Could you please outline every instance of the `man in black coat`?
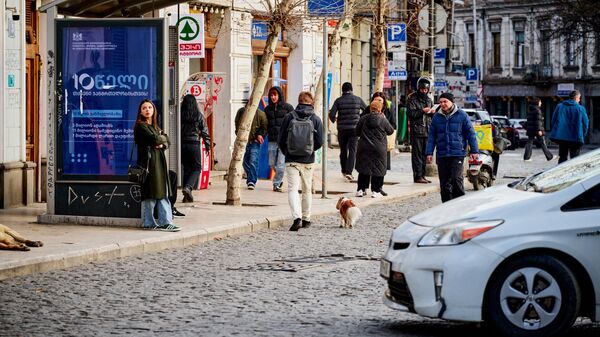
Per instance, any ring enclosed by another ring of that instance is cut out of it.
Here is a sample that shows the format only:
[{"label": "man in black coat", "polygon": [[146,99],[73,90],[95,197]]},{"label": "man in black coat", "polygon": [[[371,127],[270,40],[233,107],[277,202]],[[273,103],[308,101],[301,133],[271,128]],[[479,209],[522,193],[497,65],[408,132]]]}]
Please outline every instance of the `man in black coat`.
[{"label": "man in black coat", "polygon": [[360,118],[361,112],[367,108],[363,100],[352,93],[352,83],[346,82],[342,86],[342,96],[336,99],[331,108],[329,114],[329,118],[333,124],[337,121],[338,139],[340,150],[340,160],[342,175],[349,180],[353,180],[352,173],[354,169],[358,139],[355,129]]},{"label": "man in black coat", "polygon": [[407,113],[409,118],[410,124],[411,156],[413,173],[413,178],[415,183],[431,183],[425,178],[426,168],[426,155],[425,153],[429,129],[434,112],[432,109],[433,103],[431,99],[428,95],[431,84],[429,80],[425,78],[420,78],[417,84],[418,91],[410,95],[407,102]]},{"label": "man in black coat", "polygon": [[268,147],[269,165],[274,169],[275,173],[273,180],[273,191],[279,192],[283,192],[282,186],[285,169],[285,156],[279,148],[277,143],[280,130],[283,120],[287,114],[294,110],[293,106],[286,102],[282,89],[278,86],[272,86],[268,92],[268,104],[264,110],[268,121],[268,125],[267,129],[269,138]]}]

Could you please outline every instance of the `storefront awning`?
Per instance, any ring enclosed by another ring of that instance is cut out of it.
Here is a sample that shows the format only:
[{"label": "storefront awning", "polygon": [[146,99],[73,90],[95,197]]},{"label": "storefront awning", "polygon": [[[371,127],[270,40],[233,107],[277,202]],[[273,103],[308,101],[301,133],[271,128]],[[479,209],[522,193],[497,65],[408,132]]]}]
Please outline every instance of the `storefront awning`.
[{"label": "storefront awning", "polygon": [[[197,1],[173,0],[43,0],[41,5],[39,11],[44,12],[53,7],[58,7],[58,13],[67,16],[94,18],[123,17],[139,17],[147,13],[177,4],[202,5],[203,2]],[[226,0],[212,0],[204,2],[211,5],[227,7],[231,4]]]}]

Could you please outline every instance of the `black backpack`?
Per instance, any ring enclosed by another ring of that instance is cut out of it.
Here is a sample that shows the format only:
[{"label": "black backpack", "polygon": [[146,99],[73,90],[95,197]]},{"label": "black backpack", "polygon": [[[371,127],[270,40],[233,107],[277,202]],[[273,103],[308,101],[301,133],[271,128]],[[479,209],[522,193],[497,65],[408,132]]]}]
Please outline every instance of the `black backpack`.
[{"label": "black backpack", "polygon": [[289,123],[287,138],[287,154],[299,157],[311,156],[314,151],[314,131],[315,133],[314,125],[309,115],[305,118],[300,118],[295,110],[291,112],[292,118]]}]

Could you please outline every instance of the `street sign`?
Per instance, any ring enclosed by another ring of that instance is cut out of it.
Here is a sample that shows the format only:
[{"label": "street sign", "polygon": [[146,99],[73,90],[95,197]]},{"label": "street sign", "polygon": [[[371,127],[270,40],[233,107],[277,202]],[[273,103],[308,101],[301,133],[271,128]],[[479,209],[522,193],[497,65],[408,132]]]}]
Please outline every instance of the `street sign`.
[{"label": "street sign", "polygon": [[387,30],[387,34],[388,48],[392,48],[404,44],[406,44],[407,40],[406,35],[406,23],[399,23],[397,24],[389,24]]},{"label": "street sign", "polygon": [[397,71],[388,70],[388,78],[391,80],[406,80],[407,78],[407,71],[405,70],[395,70]]},{"label": "street sign", "polygon": [[434,52],[434,59],[441,59],[445,60],[446,58],[446,50],[448,49],[435,49]]},{"label": "street sign", "polygon": [[575,88],[574,83],[560,83],[558,84],[557,85],[557,96],[561,97],[565,97],[569,96],[570,92],[574,90],[575,90]]},{"label": "street sign", "polygon": [[[446,26],[448,15],[444,8],[439,4],[435,4],[435,25],[434,29],[436,33],[440,32]],[[418,23],[422,30],[429,33],[430,32],[429,9],[429,5],[426,5],[419,11],[418,16]]]},{"label": "street sign", "polygon": [[185,94],[189,94],[193,95],[196,99],[196,100],[200,102],[204,102],[206,99],[206,81],[186,81],[185,84]]},{"label": "street sign", "polygon": [[204,14],[189,14],[179,19],[177,24],[179,47],[179,56],[189,58],[204,58],[204,50],[205,46],[204,41]]},{"label": "street sign", "polygon": [[447,84],[445,80],[436,80],[434,83],[434,90],[437,91],[446,91],[447,89]]},{"label": "street sign", "polygon": [[476,68],[467,68],[466,71],[465,76],[466,74],[466,80],[469,81],[478,81],[478,69]]}]

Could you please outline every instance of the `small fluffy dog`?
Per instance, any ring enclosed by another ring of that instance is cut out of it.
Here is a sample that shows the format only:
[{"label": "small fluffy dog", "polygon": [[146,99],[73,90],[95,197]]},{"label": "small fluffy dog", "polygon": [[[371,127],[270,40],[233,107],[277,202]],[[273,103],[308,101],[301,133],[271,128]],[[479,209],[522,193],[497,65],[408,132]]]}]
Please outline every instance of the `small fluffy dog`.
[{"label": "small fluffy dog", "polygon": [[352,200],[346,197],[340,197],[335,208],[339,210],[341,219],[340,224],[340,228],[353,228],[354,225],[362,215],[361,210],[356,206]]},{"label": "small fluffy dog", "polygon": [[28,240],[21,236],[20,234],[6,226],[0,224],[0,249],[7,250],[15,250],[28,251],[31,249],[28,247],[40,247],[44,244],[40,241],[34,241]]}]

